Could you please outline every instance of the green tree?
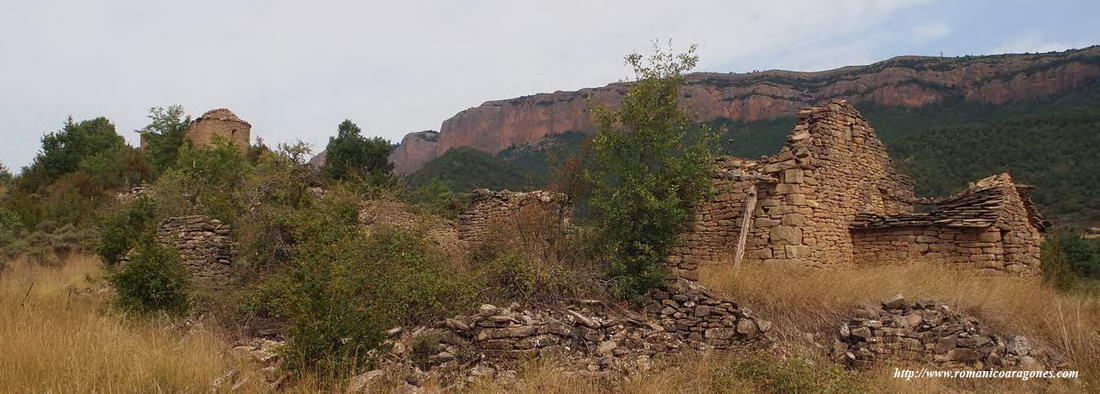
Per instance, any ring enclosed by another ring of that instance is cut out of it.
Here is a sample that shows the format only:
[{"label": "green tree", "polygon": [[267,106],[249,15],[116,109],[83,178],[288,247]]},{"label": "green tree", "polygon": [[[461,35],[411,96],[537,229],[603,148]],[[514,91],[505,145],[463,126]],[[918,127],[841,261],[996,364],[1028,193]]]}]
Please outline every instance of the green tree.
[{"label": "green tree", "polygon": [[135,132],[141,134],[145,151],[150,162],[157,171],[163,171],[175,164],[180,150],[185,142],[184,134],[191,121],[191,117],[186,114],[182,106],[174,105],[167,107],[153,107],[149,111],[150,124]]},{"label": "green tree", "polygon": [[125,140],[116,133],[114,125],[110,121],[103,117],[78,122],[74,122],[70,116],[61,130],[46,134],[42,139],[42,148],[28,171],[40,175],[32,178],[36,181],[31,185],[32,189],[43,186],[59,178],[65,174],[78,170],[80,164],[83,160],[100,152],[125,146]]},{"label": "green tree", "polygon": [[13,174],[9,170],[3,163],[0,163],[0,188],[6,187],[6,186],[10,185],[14,178]]},{"label": "green tree", "polygon": [[380,137],[367,138],[362,136],[360,128],[350,120],[344,120],[338,127],[338,133],[336,137],[330,137],[326,150],[326,159],[325,168],[327,172],[333,179],[344,180],[354,176],[365,177],[389,176],[393,168],[388,159],[392,147],[388,141]]},{"label": "green tree", "polygon": [[593,113],[598,132],[593,142],[593,164],[589,172],[593,187],[591,203],[603,243],[612,257],[609,269],[613,293],[621,298],[632,299],[644,294],[663,279],[666,271],[663,265],[683,228],[693,213],[694,206],[710,193],[716,136],[707,128],[698,128],[689,116],[678,105],[680,89],[684,82],[683,73],[694,67],[698,59],[693,45],[686,53],[677,54],[655,47],[655,53],[647,58],[637,54],[627,55],[626,62],[635,69],[636,79],[617,110],[596,106]]}]

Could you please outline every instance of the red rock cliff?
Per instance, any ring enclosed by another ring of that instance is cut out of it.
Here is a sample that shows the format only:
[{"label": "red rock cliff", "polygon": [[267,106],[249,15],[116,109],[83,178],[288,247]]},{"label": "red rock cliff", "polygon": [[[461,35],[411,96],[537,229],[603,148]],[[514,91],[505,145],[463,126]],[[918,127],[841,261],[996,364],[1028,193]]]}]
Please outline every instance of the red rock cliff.
[{"label": "red rock cliff", "polygon": [[[950,97],[961,97],[969,101],[999,104],[1013,100],[1056,94],[1100,77],[1100,45],[1084,49],[1044,54],[1025,54],[948,58],[905,56],[863,66],[852,66],[820,72],[798,72],[777,70],[742,74],[730,73],[694,73],[689,75],[682,93],[683,104],[701,121],[723,118],[751,121],[794,115],[800,107],[819,104],[831,98],[845,98],[854,103],[871,103],[887,106],[917,107],[939,102]],[[589,98],[599,103],[614,105],[626,91],[628,84],[616,83],[601,87],[569,92],[546,93],[500,101],[491,101],[459,113],[443,122],[437,141],[427,141],[410,133],[392,155],[397,173],[409,174],[453,147],[470,147],[494,154],[510,145],[532,142],[547,136],[572,131],[592,132],[593,128],[587,111]]]}]

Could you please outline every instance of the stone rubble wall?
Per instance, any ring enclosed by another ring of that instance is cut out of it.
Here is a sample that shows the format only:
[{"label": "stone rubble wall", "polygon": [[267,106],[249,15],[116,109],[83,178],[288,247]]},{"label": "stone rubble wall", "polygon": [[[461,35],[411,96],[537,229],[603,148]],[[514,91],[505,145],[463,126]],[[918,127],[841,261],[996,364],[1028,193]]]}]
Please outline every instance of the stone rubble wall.
[{"label": "stone rubble wall", "polygon": [[868,368],[880,363],[909,362],[948,368],[1021,368],[1033,370],[1045,370],[1054,363],[1050,354],[1022,336],[1007,336],[993,333],[977,319],[954,311],[946,304],[923,300],[911,302],[899,295],[883,301],[880,308],[862,310],[858,316],[843,323],[830,351],[835,360],[856,368]]},{"label": "stone rubble wall", "polygon": [[[483,304],[476,314],[443,319],[424,327],[397,328],[388,332],[389,351],[381,356],[383,369],[396,372],[414,385],[430,378],[447,377],[470,378],[478,376],[508,374],[513,360],[552,356],[563,358],[574,372],[601,374],[614,373],[626,374],[649,369],[654,356],[681,351],[730,348],[770,339],[772,325],[732,302],[715,297],[695,283],[677,280],[652,292],[650,301],[641,313],[596,301],[581,300],[562,308],[523,310],[516,304],[506,308]],[[381,373],[368,372],[371,377]]]},{"label": "stone rubble wall", "polygon": [[228,287],[236,282],[232,266],[232,258],[235,245],[230,236],[230,227],[219,220],[202,215],[172,217],[159,224],[156,236],[158,243],[178,251],[181,262],[187,270],[193,284],[201,287],[217,289]]},{"label": "stone rubble wall", "polygon": [[567,222],[570,213],[566,198],[563,194],[546,191],[512,192],[507,190],[499,191],[490,191],[486,189],[479,189],[474,191],[468,208],[458,216],[458,238],[471,245],[475,245],[483,241],[487,235],[501,230],[500,226],[516,226],[524,214],[553,214]]}]

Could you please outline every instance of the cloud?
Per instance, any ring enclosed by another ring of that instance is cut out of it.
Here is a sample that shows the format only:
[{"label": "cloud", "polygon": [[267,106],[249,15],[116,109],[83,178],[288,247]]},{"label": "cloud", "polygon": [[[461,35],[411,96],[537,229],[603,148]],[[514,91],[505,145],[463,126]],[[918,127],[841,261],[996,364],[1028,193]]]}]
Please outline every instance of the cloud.
[{"label": "cloud", "polygon": [[883,21],[921,2],[860,0],[841,2],[810,1],[764,2],[686,1],[673,4],[663,1],[606,2],[600,1],[413,1],[391,2],[330,1],[307,4],[296,1],[214,1],[172,2],[134,0],[105,3],[46,1],[0,3],[0,112],[0,160],[14,168],[30,162],[42,133],[58,129],[68,114],[80,119],[106,115],[132,143],[138,138],[132,131],[144,126],[147,107],[181,104],[195,116],[211,108],[228,107],[253,125],[253,133],[271,144],[300,138],[320,149],[342,119],[351,118],[370,134],[398,140],[407,132],[439,128],[440,122],[461,110],[492,100],[550,91],[597,86],[629,77],[621,59],[627,52],[648,50],[651,40],[671,38],[676,45],[698,44],[703,58],[699,69],[713,71],[750,71],[749,67],[818,69],[872,60],[874,51],[889,42],[876,33]]},{"label": "cloud", "polygon": [[1005,53],[1038,53],[1054,51],[1061,51],[1069,49],[1080,48],[1088,46],[1089,44],[1078,42],[1049,41],[1044,39],[1039,33],[1031,33],[1025,35],[1016,37],[1002,43],[996,47],[988,51],[988,53],[998,54]]},{"label": "cloud", "polygon": [[914,26],[909,29],[914,36],[921,39],[934,39],[946,36],[951,32],[951,28],[944,22],[933,22],[931,23],[923,24]]}]

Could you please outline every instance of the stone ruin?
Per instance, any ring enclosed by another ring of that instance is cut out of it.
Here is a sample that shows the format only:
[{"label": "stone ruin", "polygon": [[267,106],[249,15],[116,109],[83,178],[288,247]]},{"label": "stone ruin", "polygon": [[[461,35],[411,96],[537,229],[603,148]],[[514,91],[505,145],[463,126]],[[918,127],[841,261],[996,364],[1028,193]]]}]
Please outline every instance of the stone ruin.
[{"label": "stone ruin", "polygon": [[654,291],[642,312],[593,300],[581,300],[559,308],[523,310],[516,304],[506,308],[483,304],[476,314],[442,319],[426,326],[391,329],[383,348],[388,350],[375,355],[381,360],[376,370],[361,374],[355,386],[366,386],[367,381],[385,376],[398,377],[414,387],[430,379],[440,379],[456,388],[479,376],[498,378],[516,374],[514,360],[556,356],[568,364],[566,372],[596,375],[628,374],[651,369],[653,357],[684,351],[730,348],[770,342],[772,323],[755,316],[747,309],[713,295],[696,283],[678,279]]},{"label": "stone ruin", "polygon": [[[946,262],[961,268],[972,268],[987,273],[1035,274],[1039,271],[1039,248],[1044,230],[1051,226],[1039,213],[1030,196],[1031,186],[1015,184],[1008,174],[995,175],[976,182],[958,195],[941,198],[916,198],[913,180],[895,170],[885,147],[865,119],[846,101],[837,99],[822,106],[801,109],[795,128],[778,154],[756,160],[731,157],[718,158],[714,175],[715,197],[697,208],[696,215],[668,260],[679,276],[698,280],[697,268],[703,264],[787,263],[813,267],[840,266],[853,263],[910,261],[917,259]],[[511,220],[524,208],[568,213],[567,198],[544,191],[522,193],[481,191],[476,191],[469,209],[459,217],[459,238],[474,241],[482,239],[496,222]]]},{"label": "stone ruin", "polygon": [[198,147],[212,147],[220,140],[230,144],[243,153],[247,152],[250,145],[250,135],[251,125],[238,117],[231,111],[225,107],[208,111],[191,123],[185,133],[185,137]]},{"label": "stone ruin", "polygon": [[515,226],[522,220],[524,214],[550,214],[561,220],[566,225],[571,211],[565,195],[548,191],[514,192],[506,190],[496,192],[485,189],[478,189],[473,192],[471,200],[466,210],[458,216],[458,238],[470,244],[476,244],[484,240],[487,234],[498,231],[502,226]]},{"label": "stone ruin", "polygon": [[981,179],[961,194],[933,201],[937,208],[929,212],[882,215],[861,212],[853,221],[851,226],[856,260],[872,260],[903,261],[918,258],[945,260],[952,263],[990,273],[1003,272],[1033,274],[1038,272],[1041,236],[1040,232],[1049,227],[1049,223],[1042,219],[1029,196],[1030,186],[1014,184],[1010,176],[1005,173]]},{"label": "stone ruin", "polygon": [[[1028,186],[1014,184],[1006,173],[978,181],[973,187],[958,195],[941,199],[919,199],[914,196],[912,179],[896,172],[884,146],[864,118],[844,100],[832,100],[827,105],[801,109],[796,127],[779,153],[756,161],[726,156],[718,160],[715,181],[716,196],[701,206],[668,263],[682,276],[697,279],[696,269],[702,264],[755,262],[764,263],[787,263],[819,267],[887,260],[919,258],[934,259],[993,272],[1032,274],[1038,272],[1040,233],[1050,224],[1042,219],[1031,200]],[[930,212],[916,212],[920,205],[932,205]]]},{"label": "stone ruin", "polygon": [[230,226],[223,224],[220,220],[201,215],[193,215],[169,218],[159,224],[156,235],[156,240],[160,245],[174,249],[179,253],[180,262],[187,269],[192,284],[201,288],[216,289],[223,289],[235,284],[235,277],[232,265],[232,257],[235,244],[230,237]]},{"label": "stone ruin", "polygon": [[912,363],[929,364],[947,368],[1021,368],[1033,370],[1044,370],[1055,363],[1052,354],[1022,336],[1004,336],[992,332],[977,319],[954,311],[947,304],[922,300],[912,302],[899,295],[882,302],[881,307],[864,309],[855,317],[842,324],[830,350],[831,357],[837,361],[855,368],[868,368],[880,363]]}]

